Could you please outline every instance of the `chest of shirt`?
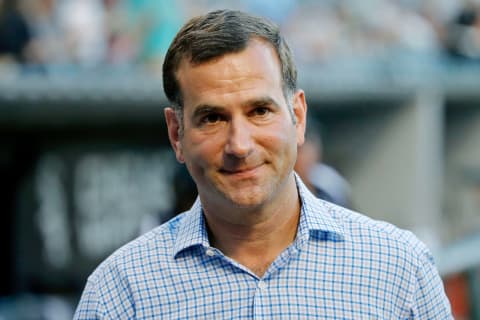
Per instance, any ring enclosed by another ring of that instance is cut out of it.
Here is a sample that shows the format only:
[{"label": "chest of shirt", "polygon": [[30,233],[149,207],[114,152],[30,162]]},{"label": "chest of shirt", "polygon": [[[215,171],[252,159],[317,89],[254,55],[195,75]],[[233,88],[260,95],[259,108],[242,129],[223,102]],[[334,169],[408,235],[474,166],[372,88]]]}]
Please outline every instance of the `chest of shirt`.
[{"label": "chest of shirt", "polygon": [[130,285],[137,318],[142,319],[154,318],[191,319],[313,319],[381,319],[408,318],[409,313],[408,306],[409,292],[399,292],[409,279],[402,275],[405,271],[405,266],[398,268],[390,262],[387,266],[383,262],[382,255],[371,250],[359,251],[354,250],[347,245],[320,245],[314,243],[305,248],[282,255],[274,262],[261,280],[247,269],[218,252],[199,247],[155,268],[137,273],[135,279],[130,281]]}]

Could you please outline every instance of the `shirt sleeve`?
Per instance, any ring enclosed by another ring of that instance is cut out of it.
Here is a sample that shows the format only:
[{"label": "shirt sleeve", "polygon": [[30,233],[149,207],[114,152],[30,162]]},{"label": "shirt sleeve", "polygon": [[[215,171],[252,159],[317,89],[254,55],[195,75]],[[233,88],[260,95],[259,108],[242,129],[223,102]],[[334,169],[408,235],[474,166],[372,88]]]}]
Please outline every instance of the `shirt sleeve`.
[{"label": "shirt sleeve", "polygon": [[121,272],[113,265],[103,266],[95,271],[88,280],[75,313],[74,320],[99,319],[105,320],[110,319],[130,319],[135,318],[135,309],[128,282]]},{"label": "shirt sleeve", "polygon": [[104,304],[100,300],[97,291],[95,283],[91,281],[87,281],[86,286],[82,294],[81,298],[74,315],[74,320],[87,319],[110,319],[107,315],[106,310]]},{"label": "shirt sleeve", "polygon": [[425,248],[420,260],[420,264],[417,271],[413,305],[412,312],[412,319],[453,319],[449,301],[445,293],[442,280],[439,275],[432,256],[430,252]]}]

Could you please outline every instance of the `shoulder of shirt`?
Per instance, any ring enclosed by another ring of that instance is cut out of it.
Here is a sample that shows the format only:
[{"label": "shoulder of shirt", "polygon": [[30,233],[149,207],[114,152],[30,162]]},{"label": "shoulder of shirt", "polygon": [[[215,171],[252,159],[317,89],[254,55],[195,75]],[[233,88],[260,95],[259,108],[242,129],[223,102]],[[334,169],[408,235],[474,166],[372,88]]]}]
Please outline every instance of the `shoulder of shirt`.
[{"label": "shoulder of shirt", "polygon": [[374,219],[366,215],[337,205],[323,200],[317,200],[322,202],[326,212],[342,227],[348,239],[353,242],[360,241],[364,241],[367,237],[373,241],[377,240],[381,244],[386,246],[388,245],[402,248],[413,255],[424,256],[431,260],[431,255],[427,246],[410,231],[398,227],[388,222]]},{"label": "shoulder of shirt", "polygon": [[325,230],[338,233],[344,241],[350,242],[353,248],[369,246],[381,246],[384,250],[395,249],[403,255],[420,264],[426,259],[433,263],[432,256],[426,245],[421,241],[410,231],[402,229],[388,222],[374,219],[364,214],[354,211],[324,200],[316,198],[306,187],[296,174],[297,183],[304,207],[304,209],[309,221],[313,222],[310,226],[317,229],[320,235]]},{"label": "shoulder of shirt", "polygon": [[178,229],[179,224],[188,212],[188,211],[174,217],[168,221],[138,237],[124,245],[115,251],[100,264],[89,277],[88,281],[92,282],[96,282],[106,274],[113,271],[122,273],[128,270],[134,271],[136,267],[142,267],[143,264],[147,263],[149,259],[167,259],[172,258],[171,251]]}]

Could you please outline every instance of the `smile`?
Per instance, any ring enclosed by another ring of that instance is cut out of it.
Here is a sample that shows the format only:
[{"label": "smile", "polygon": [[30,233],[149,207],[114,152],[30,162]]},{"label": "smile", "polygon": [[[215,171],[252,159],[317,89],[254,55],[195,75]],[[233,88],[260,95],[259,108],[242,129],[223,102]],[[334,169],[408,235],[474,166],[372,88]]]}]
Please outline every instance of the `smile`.
[{"label": "smile", "polygon": [[254,175],[258,172],[258,169],[263,165],[259,165],[247,168],[229,169],[221,169],[220,172],[225,175],[231,176],[235,176],[245,178],[250,177]]}]

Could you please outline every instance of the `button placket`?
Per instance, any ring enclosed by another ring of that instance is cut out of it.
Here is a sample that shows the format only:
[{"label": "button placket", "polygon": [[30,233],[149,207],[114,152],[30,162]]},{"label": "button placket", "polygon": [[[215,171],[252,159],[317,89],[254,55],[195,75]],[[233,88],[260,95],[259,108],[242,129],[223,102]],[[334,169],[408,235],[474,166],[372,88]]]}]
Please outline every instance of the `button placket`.
[{"label": "button placket", "polygon": [[265,290],[268,286],[266,282],[264,281],[260,281],[259,280],[258,287],[260,290]]}]

